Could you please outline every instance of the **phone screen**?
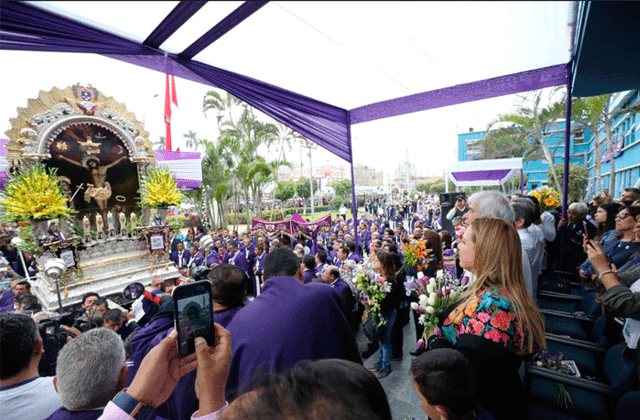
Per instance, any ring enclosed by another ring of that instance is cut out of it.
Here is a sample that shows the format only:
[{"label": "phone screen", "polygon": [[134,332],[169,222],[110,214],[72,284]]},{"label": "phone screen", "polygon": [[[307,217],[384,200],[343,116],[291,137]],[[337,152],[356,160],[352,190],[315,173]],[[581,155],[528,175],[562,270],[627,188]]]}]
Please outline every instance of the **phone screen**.
[{"label": "phone screen", "polygon": [[196,336],[200,336],[206,339],[209,345],[213,345],[215,340],[215,330],[213,324],[213,312],[211,300],[211,285],[208,281],[204,280],[178,286],[174,289],[172,294],[174,303],[175,317],[175,327],[178,332],[178,352],[180,356],[186,356],[195,352],[195,345],[194,341]]}]

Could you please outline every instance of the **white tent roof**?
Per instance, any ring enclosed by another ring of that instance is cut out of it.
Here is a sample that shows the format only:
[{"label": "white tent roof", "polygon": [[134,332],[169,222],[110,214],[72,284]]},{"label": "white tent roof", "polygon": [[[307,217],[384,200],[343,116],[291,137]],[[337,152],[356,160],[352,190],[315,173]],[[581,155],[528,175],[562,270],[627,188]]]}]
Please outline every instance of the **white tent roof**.
[{"label": "white tent roof", "polygon": [[498,186],[503,185],[522,170],[523,158],[511,158],[509,159],[500,159],[456,162],[448,164],[447,169],[447,177],[453,181],[458,187],[477,186]]},{"label": "white tent roof", "polygon": [[[417,93],[568,62],[570,57],[572,2],[350,2],[283,2],[271,1],[198,54],[192,59],[257,79],[345,109]],[[101,1],[35,1],[30,3],[140,42],[144,40],[179,2],[175,1],[127,2]],[[171,53],[180,53],[244,2],[238,1],[209,2],[161,45],[159,49]]]}]

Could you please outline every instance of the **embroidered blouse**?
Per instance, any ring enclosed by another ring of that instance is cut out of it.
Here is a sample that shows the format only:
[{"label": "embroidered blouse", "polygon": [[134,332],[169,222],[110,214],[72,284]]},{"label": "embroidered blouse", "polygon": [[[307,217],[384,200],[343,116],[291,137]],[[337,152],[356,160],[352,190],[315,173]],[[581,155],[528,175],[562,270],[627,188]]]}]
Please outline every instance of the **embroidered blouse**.
[{"label": "embroidered blouse", "polygon": [[[504,297],[497,289],[480,291],[476,296],[452,311],[442,324],[440,337],[455,345],[460,334],[471,334],[483,337],[503,345],[509,350],[520,356],[528,355],[526,334],[523,334],[522,327],[516,316],[515,310],[511,302]],[[532,354],[542,349],[534,342]]]}]

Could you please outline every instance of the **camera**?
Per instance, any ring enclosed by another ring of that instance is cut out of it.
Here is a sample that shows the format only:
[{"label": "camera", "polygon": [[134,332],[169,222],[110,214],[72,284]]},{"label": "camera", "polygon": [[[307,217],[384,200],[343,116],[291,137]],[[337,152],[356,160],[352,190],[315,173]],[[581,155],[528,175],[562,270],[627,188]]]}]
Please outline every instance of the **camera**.
[{"label": "camera", "polygon": [[38,327],[40,335],[43,341],[43,348],[44,352],[39,363],[38,369],[40,376],[55,376],[56,372],[56,361],[59,352],[67,342],[69,337],[74,338],[73,334],[65,330],[62,326],[74,327],[83,332],[87,331],[98,326],[96,323],[82,320],[77,317],[78,313],[75,311],[69,313],[44,319],[39,322]]}]

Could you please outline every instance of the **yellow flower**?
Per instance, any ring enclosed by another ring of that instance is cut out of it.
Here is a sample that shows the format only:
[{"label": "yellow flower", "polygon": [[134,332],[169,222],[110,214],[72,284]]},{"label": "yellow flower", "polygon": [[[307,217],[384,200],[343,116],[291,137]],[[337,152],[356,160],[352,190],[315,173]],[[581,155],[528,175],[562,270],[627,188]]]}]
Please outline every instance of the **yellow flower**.
[{"label": "yellow flower", "polygon": [[66,206],[66,200],[56,179],[56,168],[48,169],[42,164],[33,164],[22,169],[21,173],[9,182],[3,195],[5,199],[1,205],[5,212],[4,219],[8,221],[25,221],[31,219],[67,218],[73,211]]}]

